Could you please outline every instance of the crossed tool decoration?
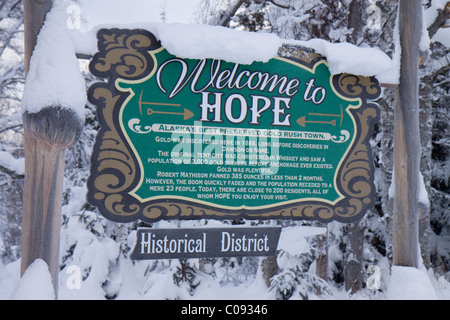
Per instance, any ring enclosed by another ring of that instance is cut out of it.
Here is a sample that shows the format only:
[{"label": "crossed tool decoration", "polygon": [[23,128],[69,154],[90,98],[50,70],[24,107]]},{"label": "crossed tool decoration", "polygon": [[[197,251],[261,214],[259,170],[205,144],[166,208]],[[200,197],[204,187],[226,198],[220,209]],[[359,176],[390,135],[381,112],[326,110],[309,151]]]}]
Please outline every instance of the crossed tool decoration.
[{"label": "crossed tool decoration", "polygon": [[[336,119],[330,120],[331,121],[311,120],[306,120],[306,116],[303,116],[297,120],[297,122],[300,126],[305,127],[307,122],[308,123],[314,123],[329,124],[333,126],[337,126],[337,122]],[[341,104],[340,107],[340,114],[333,114],[313,113],[308,113],[309,116],[330,117],[336,117],[340,119],[339,126],[340,127],[341,127],[343,119],[343,109]]]},{"label": "crossed tool decoration", "polygon": [[[184,108],[183,112],[179,112],[161,111],[155,110],[149,107],[146,113],[147,115],[158,114],[179,115],[183,115],[183,120],[187,120],[193,117],[194,113],[189,110],[185,108]],[[138,105],[139,103],[139,109],[142,116],[142,105],[162,106],[166,106],[181,107],[181,105],[179,104],[168,103],[152,102],[146,102],[142,101],[143,90],[142,90],[140,95]]]}]

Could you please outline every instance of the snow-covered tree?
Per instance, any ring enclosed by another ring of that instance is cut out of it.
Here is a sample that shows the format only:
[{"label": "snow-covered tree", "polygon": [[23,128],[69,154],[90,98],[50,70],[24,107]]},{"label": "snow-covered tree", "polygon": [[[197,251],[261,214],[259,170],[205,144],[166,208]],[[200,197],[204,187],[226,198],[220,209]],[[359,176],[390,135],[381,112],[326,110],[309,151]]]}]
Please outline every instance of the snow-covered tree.
[{"label": "snow-covered tree", "polygon": [[[349,42],[359,46],[378,47],[395,59],[395,32],[398,1],[394,0],[341,1],[313,0],[298,1],[292,0],[251,0],[219,1],[205,0],[201,3],[208,15],[200,16],[199,21],[248,31],[277,33],[281,38],[304,40],[315,38],[325,39],[331,42]],[[427,57],[421,67],[421,126],[422,160],[421,169],[430,199],[423,199],[421,226],[421,248],[423,264],[428,268],[433,267],[437,270],[449,270],[448,261],[449,178],[448,169],[449,156],[448,147],[448,92],[449,48],[437,41],[432,41],[429,52],[424,52],[422,56]],[[333,252],[329,256],[329,276],[339,283],[345,280],[347,289],[358,290],[362,288],[367,277],[365,271],[370,264],[378,264],[384,269],[392,257],[392,201],[389,191],[392,182],[393,134],[393,107],[395,96],[395,89],[388,85],[378,102],[382,112],[381,120],[372,140],[373,153],[376,167],[377,203],[374,209],[369,211],[364,219],[357,223],[348,225],[341,225],[334,223],[328,233],[328,249]],[[447,16],[444,1],[424,1],[429,34],[432,38],[440,26],[444,24]],[[274,280],[279,282],[287,277],[281,276]],[[432,208],[426,207],[428,200]]]},{"label": "snow-covered tree", "polygon": [[23,14],[21,1],[3,0],[0,4],[0,200],[0,241],[3,245],[0,250],[0,261],[9,262],[16,260],[20,255],[20,236],[22,195],[24,172],[23,163],[22,128],[20,115],[18,115],[24,80],[23,47]]}]

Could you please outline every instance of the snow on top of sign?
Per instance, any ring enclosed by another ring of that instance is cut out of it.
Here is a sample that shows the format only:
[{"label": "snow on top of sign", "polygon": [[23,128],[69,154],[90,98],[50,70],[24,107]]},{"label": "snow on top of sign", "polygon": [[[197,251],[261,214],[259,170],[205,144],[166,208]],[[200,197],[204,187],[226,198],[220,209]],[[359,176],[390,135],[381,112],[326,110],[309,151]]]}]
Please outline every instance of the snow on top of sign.
[{"label": "snow on top of sign", "polygon": [[311,48],[326,57],[332,74],[347,73],[365,76],[376,76],[380,82],[391,83],[398,83],[398,64],[378,48],[364,48],[345,43],[331,43],[318,39],[304,41],[284,40],[273,34],[261,33],[253,33],[215,26],[176,23],[168,24],[154,22],[138,23],[127,25],[100,25],[87,32],[67,28],[67,9],[68,1],[55,2],[54,7],[48,14],[44,25],[38,37],[36,46],[32,56],[22,102],[22,112],[35,113],[46,107],[59,106],[72,109],[80,118],[84,118],[86,98],[85,82],[81,74],[75,53],[94,54],[97,50],[96,33],[101,27],[142,28],[154,33],[168,51],[179,57],[203,59],[207,58],[218,59],[241,64],[250,64],[255,61],[266,62],[275,56],[283,42]]},{"label": "snow on top of sign", "polygon": [[376,76],[380,82],[389,83],[398,83],[398,68],[390,57],[379,49],[366,47],[359,47],[349,43],[333,43],[320,39],[313,39],[306,41],[293,41],[290,43],[308,47],[313,49],[318,53],[326,57],[331,74],[348,73],[363,76]]},{"label": "snow on top of sign", "polygon": [[254,33],[238,31],[227,28],[216,26],[210,26],[191,24],[155,24],[155,36],[160,39],[163,46],[170,52],[184,58],[190,58],[203,59],[207,58],[218,59],[241,64],[250,64],[255,61],[259,61],[266,62],[277,55],[278,49],[282,43],[281,39],[274,34],[264,33]]},{"label": "snow on top of sign", "polygon": [[398,72],[389,56],[379,49],[358,47],[349,43],[332,43],[319,39],[314,39],[307,41],[283,40],[274,34],[245,32],[222,27],[190,24],[155,24],[152,30],[165,48],[171,53],[184,58],[195,58],[199,59],[208,58],[218,59],[241,64],[250,64],[255,61],[266,62],[275,56],[283,43],[287,43],[314,49],[318,53],[326,57],[331,74],[348,73],[364,76],[377,76],[381,82],[386,82],[390,83],[398,81]]},{"label": "snow on top of sign", "polygon": [[80,72],[80,68],[76,58],[74,46],[66,28],[66,15],[67,1],[55,1],[53,9],[47,14],[46,20],[38,37],[37,42],[30,61],[30,67],[27,77],[22,102],[22,112],[36,113],[44,108],[58,106],[71,109],[75,112],[80,119],[84,119],[85,106],[86,100],[86,91],[85,82]]},{"label": "snow on top of sign", "polygon": [[266,62],[277,55],[278,50],[283,43],[307,47],[326,57],[332,74],[347,73],[364,76],[376,76],[380,82],[391,83],[398,83],[398,66],[389,56],[377,48],[365,48],[356,46],[349,43],[332,43],[319,39],[313,39],[308,41],[286,40],[281,38],[274,34],[262,33],[255,33],[237,30],[216,26],[176,23],[168,24],[151,22],[149,23],[137,23],[126,25],[100,25],[88,32],[83,33],[76,30],[71,31],[71,35],[78,52],[93,55],[97,50],[97,44],[96,33],[102,28],[125,28],[130,29],[139,28],[147,30],[153,33],[167,50],[174,55],[184,58],[191,58],[202,59],[207,58],[224,60],[232,63],[249,64],[256,61],[261,62]]}]

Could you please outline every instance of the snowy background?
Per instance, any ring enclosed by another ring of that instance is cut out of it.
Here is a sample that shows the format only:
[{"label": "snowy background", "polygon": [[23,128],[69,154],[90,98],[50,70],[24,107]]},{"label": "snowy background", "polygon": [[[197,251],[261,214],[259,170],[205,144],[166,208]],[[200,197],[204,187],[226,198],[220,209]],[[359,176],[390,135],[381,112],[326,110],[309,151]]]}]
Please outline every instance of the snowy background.
[{"label": "snowy background", "polygon": [[[423,261],[421,268],[391,267],[388,202],[387,159],[382,157],[384,144],[389,144],[389,133],[381,128],[372,141],[377,162],[376,183],[380,193],[380,205],[355,226],[364,230],[362,236],[365,240],[361,263],[363,286],[354,293],[344,287],[345,265],[353,258],[347,254],[352,227],[335,223],[320,227],[310,223],[284,223],[276,262],[279,269],[268,287],[263,277],[265,260],[260,258],[204,259],[147,261],[131,261],[128,256],[135,243],[136,229],[143,223],[119,224],[106,221],[85,200],[90,153],[98,127],[92,106],[86,106],[85,87],[96,80],[86,73],[87,61],[75,59],[75,52],[90,56],[96,52],[96,31],[103,26],[142,27],[154,32],[170,52],[182,57],[217,58],[240,63],[266,61],[272,57],[282,43],[294,43],[313,48],[327,58],[332,73],[346,72],[368,76],[374,75],[383,83],[394,85],[399,80],[395,36],[383,43],[372,44],[380,34],[366,28],[366,34],[352,41],[351,29],[339,25],[336,21],[345,21],[343,8],[337,8],[331,30],[322,27],[325,37],[302,37],[290,33],[293,29],[292,22],[299,26],[314,14],[320,15],[321,1],[306,1],[304,7],[293,1],[278,1],[289,9],[254,0],[236,12],[230,12],[234,1],[172,0],[87,0],[71,1],[57,0],[39,38],[26,84],[19,81],[2,91],[8,98],[1,101],[0,133],[3,140],[0,151],[1,187],[0,236],[0,299],[51,299],[55,298],[46,263],[38,259],[19,280],[20,258],[20,198],[17,194],[23,184],[24,165],[20,132],[20,113],[24,111],[34,112],[47,105],[57,104],[74,109],[86,125],[79,143],[67,152],[60,256],[61,260],[58,299],[373,299],[450,299],[449,268],[450,242],[448,193],[442,192],[436,196],[438,188],[428,181],[424,195],[434,199],[429,205],[430,209],[429,254],[435,260]],[[448,111],[448,79],[442,78],[442,69],[448,73],[448,44],[450,33],[448,28],[437,31],[430,42],[424,28],[423,43],[434,50],[430,52],[424,76],[433,73],[435,90],[432,102],[443,100],[443,113],[435,113],[435,119]],[[12,38],[17,42],[4,47],[0,69],[3,79],[20,72],[21,19],[0,7],[1,27],[7,30],[15,28]],[[231,224],[251,225],[249,221],[221,222],[200,220],[192,222],[183,221],[159,222],[152,227],[184,227]],[[328,280],[317,276],[316,265],[322,253],[318,248],[318,239],[322,234],[327,237]],[[430,25],[446,1],[431,1],[425,9],[426,26]],[[447,157],[443,164],[434,161],[430,166],[448,187],[449,167]],[[434,138],[433,145],[448,147],[448,128],[436,126],[428,130],[444,131],[444,138]],[[395,20],[395,5],[386,0],[385,26]],[[229,28],[208,25],[223,22],[224,12],[234,16],[227,23]],[[389,104],[380,100],[380,106],[389,119]],[[320,36],[319,30],[304,31]],[[312,19],[308,27],[317,22]],[[266,18],[258,21],[260,15]]]}]

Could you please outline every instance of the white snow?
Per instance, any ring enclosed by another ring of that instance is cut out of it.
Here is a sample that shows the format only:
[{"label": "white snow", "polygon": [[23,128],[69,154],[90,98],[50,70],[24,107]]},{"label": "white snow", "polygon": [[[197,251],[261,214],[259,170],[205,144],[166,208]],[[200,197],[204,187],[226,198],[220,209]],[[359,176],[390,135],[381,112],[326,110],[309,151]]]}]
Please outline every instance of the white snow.
[{"label": "white snow", "polygon": [[377,48],[365,48],[356,46],[349,43],[332,43],[319,39],[314,39],[307,41],[284,40],[274,34],[262,33],[253,33],[216,26],[176,23],[135,23],[127,25],[100,25],[87,32],[81,32],[77,30],[71,30],[71,36],[78,52],[93,55],[97,50],[96,43],[96,34],[99,29],[117,27],[130,29],[135,28],[141,28],[154,33],[168,51],[174,55],[184,58],[191,58],[204,59],[208,58],[224,60],[232,63],[247,64],[257,61],[266,62],[275,56],[283,43],[302,46],[313,49],[320,54],[326,57],[331,74],[348,73],[364,76],[376,76],[380,82],[393,84],[398,83],[398,64],[391,60],[388,55]]},{"label": "white snow", "polygon": [[348,73],[364,76],[378,76],[380,82],[392,81],[392,72],[396,73],[396,68],[389,56],[379,49],[358,47],[349,43],[332,43],[319,39],[314,39],[306,41],[283,40],[274,34],[245,32],[222,27],[190,24],[154,24],[152,30],[165,48],[174,55],[186,58],[206,59],[207,58],[218,59],[241,64],[250,64],[255,61],[266,62],[275,56],[283,43],[292,44],[314,49],[318,53],[326,57],[331,74]]},{"label": "white snow", "polygon": [[437,300],[438,296],[429,276],[426,272],[417,268],[398,266],[393,266],[391,272],[391,278],[387,293],[387,298],[390,300]]},{"label": "white snow", "polygon": [[[424,17],[426,26],[429,27],[435,20],[438,14],[438,10],[445,10],[445,7],[448,1],[446,0],[431,0],[431,5],[428,9],[424,10]],[[446,47],[450,47],[450,28],[440,28],[433,37],[430,41],[433,42],[439,42],[446,46]]]},{"label": "white snow", "polygon": [[9,298],[12,300],[55,300],[55,294],[52,282],[52,278],[49,271],[47,263],[41,259],[36,259],[26,270]]},{"label": "white snow", "polygon": [[[417,181],[418,189],[418,202],[428,207],[430,206],[429,195],[425,185],[422,173],[419,170],[418,183]],[[389,187],[388,191],[388,195],[390,199],[394,199],[396,191],[395,175],[396,174],[392,175],[392,181],[390,186]],[[395,171],[395,167],[393,171],[394,173]]]},{"label": "white snow", "polygon": [[19,175],[23,175],[25,171],[24,158],[15,159],[9,152],[5,151],[0,151],[0,166],[2,166],[13,172],[14,172]]},{"label": "white snow", "polygon": [[286,251],[291,255],[299,255],[307,252],[310,250],[310,246],[308,243],[306,238],[313,236],[321,235],[326,233],[326,228],[314,227],[297,226],[295,227],[291,227],[283,228],[279,240],[277,249]]},{"label": "white snow", "polygon": [[172,54],[185,58],[208,59],[206,58],[217,59],[242,64],[250,64],[255,61],[267,62],[271,58],[275,57],[282,42],[280,38],[273,34],[261,33],[253,33],[238,31],[223,27],[189,24],[175,24],[155,24],[155,36],[160,39],[163,46]]},{"label": "white snow", "polygon": [[[20,263],[20,259],[14,262],[4,266],[0,258],[0,300],[6,300],[10,298],[12,290],[13,290],[18,280],[19,274]],[[13,274],[10,273],[11,269],[12,269],[18,272],[12,272]]]},{"label": "white snow", "polygon": [[22,100],[22,112],[36,113],[46,107],[59,106],[63,108],[71,109],[80,119],[84,121],[86,98],[86,92],[85,81],[80,72],[80,67],[76,58],[74,48],[66,26],[67,19],[66,10],[68,2],[64,0],[55,1],[53,9],[48,13],[45,23],[38,37],[36,46],[32,55],[30,63],[30,68],[27,77]]},{"label": "white snow", "polygon": [[450,28],[440,28],[433,37],[432,41],[436,41],[441,43],[447,47],[450,48]]},{"label": "white snow", "polygon": [[[150,7],[155,8],[155,1],[151,3],[140,0],[133,0],[127,10],[118,10],[117,0],[110,0],[106,6],[106,0],[87,1],[83,0],[80,4],[80,28],[75,28],[70,32],[75,46],[81,53],[92,54],[96,53],[96,32],[103,27],[144,28],[154,33],[161,41],[163,46],[171,53],[179,57],[201,59],[206,58],[219,59],[235,63],[249,64],[255,61],[266,61],[274,57],[282,43],[290,43],[311,48],[326,57],[332,74],[345,72],[365,76],[376,76],[381,83],[398,83],[398,64],[394,62],[383,52],[377,48],[363,48],[347,43],[331,43],[318,39],[303,41],[284,40],[274,34],[246,32],[222,27],[192,24],[192,7],[198,4],[198,0],[192,1],[183,1],[183,9],[180,3],[172,1],[173,5],[177,5],[184,14],[171,18],[170,13],[176,10],[168,10],[169,16],[168,23],[159,23],[160,17],[155,17],[155,10],[150,11]],[[163,6],[172,4],[160,2],[160,9],[163,10]],[[92,12],[102,12],[96,15]]]},{"label": "white snow", "polygon": [[[105,299],[102,284],[107,280],[110,264],[114,263],[119,253],[119,244],[110,238],[106,238],[98,237],[93,233],[85,229],[83,224],[79,223],[79,219],[83,219],[82,215],[72,215],[68,221],[65,236],[61,238],[62,247],[66,247],[65,243],[76,243],[73,254],[74,259],[70,265],[66,266],[61,273],[60,282],[59,299],[68,300],[83,299],[94,300]],[[79,287],[73,285],[74,277],[78,276],[82,277],[86,270],[90,270],[89,275],[82,283]],[[96,215],[90,211],[82,214],[88,219],[90,219],[89,215]],[[101,225],[92,224],[92,229],[101,228]],[[70,266],[77,266],[75,270],[71,269]],[[83,192],[77,192],[78,195],[86,194]],[[61,255],[65,254],[62,251]]]},{"label": "white snow", "polygon": [[430,3],[430,7],[425,10],[424,11],[424,15],[427,26],[430,26],[435,20],[438,14],[438,10],[445,10],[446,5],[448,1],[449,0],[434,0],[429,2],[432,2]]},{"label": "white snow", "polygon": [[308,41],[292,41],[292,43],[306,46],[313,49],[320,54],[326,57],[331,74],[347,73],[364,76],[376,76],[381,83],[386,83],[395,84],[398,80],[398,66],[384,52],[377,48],[359,47],[349,43],[330,43],[321,39],[312,39]]},{"label": "white snow", "polygon": [[[223,272],[236,272],[232,270],[225,270],[218,265],[212,265],[211,269],[215,271],[214,276],[201,272],[196,272],[196,279],[199,283],[194,295],[189,294],[188,284],[175,285],[173,278],[174,272],[180,267],[179,260],[161,260],[156,262],[142,261],[133,261],[118,255],[118,243],[108,238],[98,237],[77,221],[83,217],[72,214],[67,226],[63,231],[62,248],[67,248],[68,244],[76,242],[76,246],[72,255],[72,259],[59,274],[58,300],[105,300],[105,292],[116,293],[115,300],[155,300],[168,299],[201,300],[276,300],[275,292],[268,289],[263,280],[260,260],[258,269],[254,275],[237,283],[222,283],[218,280],[228,276]],[[426,272],[423,267],[419,268],[393,266],[391,270],[387,265],[382,268],[381,279],[386,279],[381,292],[375,292],[365,289],[353,296],[342,290],[334,289],[323,297],[313,296],[309,298],[333,299],[427,300],[443,300],[450,299],[450,285],[443,277],[436,279],[434,275]],[[4,266],[0,263],[0,299],[16,299],[20,300],[31,299],[55,299],[47,264],[39,258],[28,268],[23,277],[19,279],[20,260]],[[279,255],[277,260],[280,268],[295,267],[299,255],[311,251],[311,246],[307,243],[306,238],[325,233],[325,228],[298,226],[285,228],[282,232],[278,248],[287,252]],[[198,259],[190,259],[190,262],[198,266]],[[328,255],[333,256],[333,248],[329,247]],[[309,272],[314,276],[314,265]],[[163,227],[168,227],[169,222],[165,222]],[[97,228],[93,223],[92,228]],[[83,190],[77,190],[81,194]],[[184,224],[190,224],[187,220]]]},{"label": "white snow", "polygon": [[418,183],[419,189],[419,193],[418,197],[419,202],[423,204],[427,207],[431,206],[430,205],[429,196],[425,185],[423,176],[421,172],[419,172],[419,179]]}]

